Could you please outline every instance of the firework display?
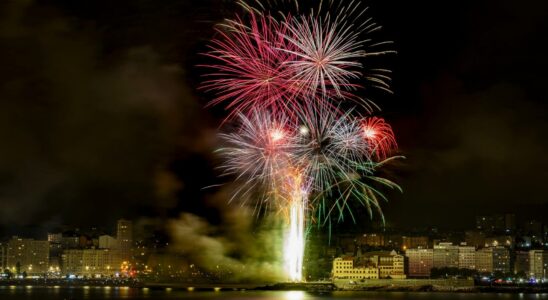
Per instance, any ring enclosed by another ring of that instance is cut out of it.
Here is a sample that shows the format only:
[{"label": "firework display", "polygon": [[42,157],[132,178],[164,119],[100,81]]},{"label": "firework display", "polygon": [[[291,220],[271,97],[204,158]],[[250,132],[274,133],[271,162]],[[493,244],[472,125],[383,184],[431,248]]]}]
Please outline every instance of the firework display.
[{"label": "firework display", "polygon": [[229,113],[226,121],[233,127],[220,135],[224,146],[217,151],[225,158],[222,167],[226,174],[235,175],[238,184],[231,201],[238,200],[266,211],[277,211],[287,219],[288,227],[285,242],[285,262],[288,278],[293,281],[302,281],[302,268],[307,226],[314,223],[322,226],[333,221],[342,221],[347,215],[355,220],[352,206],[364,206],[372,217],[375,210],[383,217],[379,199],[386,199],[379,187],[399,189],[398,185],[387,179],[376,176],[378,168],[390,161],[397,146],[392,129],[382,118],[371,116],[374,107],[360,92],[365,85],[388,89],[388,71],[376,68],[365,74],[364,58],[388,51],[369,51],[371,47],[377,47],[385,43],[372,43],[366,35],[380,28],[369,19],[361,22],[365,10],[358,1],[323,1],[317,9],[303,14],[298,2],[291,2],[292,9],[287,13],[270,14],[269,6],[259,3],[255,6],[240,2],[246,11],[245,15],[227,21],[217,29],[217,38],[213,40],[206,55],[213,63],[204,66],[208,71],[202,88],[213,93],[214,98],[209,105],[224,104]]}]

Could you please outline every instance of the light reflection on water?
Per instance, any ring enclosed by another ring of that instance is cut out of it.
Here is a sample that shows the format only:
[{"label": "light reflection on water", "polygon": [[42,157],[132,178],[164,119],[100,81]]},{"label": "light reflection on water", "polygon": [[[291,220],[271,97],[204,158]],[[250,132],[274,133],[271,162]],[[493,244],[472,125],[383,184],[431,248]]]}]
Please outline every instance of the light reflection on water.
[{"label": "light reflection on water", "polygon": [[299,291],[216,291],[212,289],[208,291],[189,291],[185,289],[178,289],[166,288],[162,289],[146,288],[112,287],[107,286],[103,287],[62,287],[58,286],[46,287],[18,286],[0,286],[0,299],[5,300],[33,299],[48,300],[58,299],[67,300],[78,300],[125,299],[152,299],[156,300],[195,299],[211,300],[215,299],[238,300],[325,300],[333,299],[342,300],[350,299],[355,300],[359,299],[376,300],[503,300],[536,300],[543,299],[548,300],[548,294],[491,294],[485,293],[481,294],[467,293],[431,293],[425,292],[421,293],[395,292],[335,292],[322,294]]},{"label": "light reflection on water", "polygon": [[302,291],[287,291],[283,296],[284,299],[287,300],[301,300],[305,299],[306,295],[306,293]]}]

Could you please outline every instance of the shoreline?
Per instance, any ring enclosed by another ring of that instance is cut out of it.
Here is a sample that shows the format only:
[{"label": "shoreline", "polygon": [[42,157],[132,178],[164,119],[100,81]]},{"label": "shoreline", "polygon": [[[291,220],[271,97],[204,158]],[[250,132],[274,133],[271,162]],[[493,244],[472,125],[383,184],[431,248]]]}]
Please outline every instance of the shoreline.
[{"label": "shoreline", "polygon": [[40,280],[32,279],[20,279],[16,280],[0,280],[0,288],[80,288],[133,288],[140,289],[198,292],[205,292],[212,291],[216,292],[227,291],[302,291],[312,293],[355,292],[422,292],[445,293],[506,293],[510,294],[523,293],[529,294],[533,293],[548,293],[548,286],[451,286],[447,285],[443,286],[429,284],[400,286],[390,285],[368,285],[338,286],[334,283],[326,282],[282,283],[264,284],[244,284],[222,283],[181,283],[177,282],[163,283],[144,282],[133,280],[77,280],[55,279]]}]

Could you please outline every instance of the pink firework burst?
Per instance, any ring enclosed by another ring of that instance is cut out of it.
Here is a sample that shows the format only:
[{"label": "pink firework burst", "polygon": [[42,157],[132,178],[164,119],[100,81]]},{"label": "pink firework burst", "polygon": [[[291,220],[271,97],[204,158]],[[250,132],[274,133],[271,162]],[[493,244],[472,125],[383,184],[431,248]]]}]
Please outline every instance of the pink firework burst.
[{"label": "pink firework burst", "polygon": [[361,123],[362,133],[363,137],[368,143],[370,151],[378,160],[382,160],[388,157],[393,150],[397,148],[397,145],[392,128],[384,119],[376,117],[369,117],[363,119]]},{"label": "pink firework burst", "polygon": [[[206,75],[211,78],[203,84],[202,88],[213,92],[217,95],[208,105],[215,105],[226,102],[226,110],[232,110],[231,115],[240,112],[248,114],[251,109],[267,109],[274,112],[279,111],[290,112],[294,106],[296,85],[287,62],[297,59],[292,52],[293,47],[284,37],[288,35],[288,28],[270,16],[258,15],[251,12],[245,22],[240,17],[230,21],[218,30],[219,37],[213,41],[209,51],[206,55],[218,62],[204,66],[214,71]],[[279,49],[288,49],[291,51],[283,51]]]}]

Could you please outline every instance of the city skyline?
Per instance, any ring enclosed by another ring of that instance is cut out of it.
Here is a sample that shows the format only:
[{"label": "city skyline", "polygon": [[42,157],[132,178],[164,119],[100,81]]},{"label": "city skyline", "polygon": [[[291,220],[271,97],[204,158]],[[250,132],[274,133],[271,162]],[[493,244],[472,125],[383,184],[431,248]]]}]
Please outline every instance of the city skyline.
[{"label": "city skyline", "polygon": [[[522,224],[516,223],[514,214],[479,215],[465,232],[448,232],[432,230],[419,232],[395,230],[367,230],[360,233],[334,233],[329,242],[324,241],[328,238],[319,231],[308,237],[311,243],[307,252],[311,256],[305,261],[306,281],[330,277],[335,283],[347,280],[400,280],[397,284],[408,284],[415,279],[437,279],[450,276],[477,276],[514,281],[545,278],[548,262],[548,226],[539,222],[531,221]],[[168,280],[206,280],[231,281],[243,277],[251,280],[241,270],[230,261],[218,262],[197,259],[171,246],[171,241],[158,237],[154,231],[141,232],[131,220],[119,219],[110,231],[102,231],[95,228],[81,230],[67,227],[63,230],[49,232],[46,239],[17,236],[0,238],[0,275],[5,278],[40,278],[44,276],[51,278],[107,279]],[[201,251],[211,251],[202,247]]]}]

